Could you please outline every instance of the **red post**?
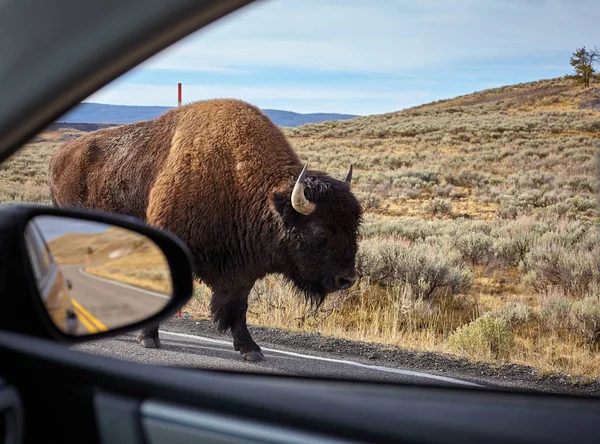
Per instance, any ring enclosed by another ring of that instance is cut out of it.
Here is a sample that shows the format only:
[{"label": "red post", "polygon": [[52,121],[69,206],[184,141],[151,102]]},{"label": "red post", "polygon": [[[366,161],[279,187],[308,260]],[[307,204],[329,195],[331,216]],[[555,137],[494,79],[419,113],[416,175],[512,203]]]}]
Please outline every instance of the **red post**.
[{"label": "red post", "polygon": [[[182,84],[180,83],[178,83],[178,106],[181,106],[182,100]],[[179,311],[178,309],[178,313],[177,317],[180,318],[182,317],[181,308]]]}]

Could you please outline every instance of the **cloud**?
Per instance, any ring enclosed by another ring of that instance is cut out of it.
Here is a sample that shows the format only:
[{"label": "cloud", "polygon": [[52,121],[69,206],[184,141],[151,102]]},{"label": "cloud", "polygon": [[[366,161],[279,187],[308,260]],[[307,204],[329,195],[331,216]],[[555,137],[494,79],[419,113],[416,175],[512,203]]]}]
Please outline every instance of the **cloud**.
[{"label": "cloud", "polygon": [[513,0],[495,1],[470,0],[372,1],[368,2],[305,0],[271,0],[252,5],[176,44],[144,65],[150,69],[202,71],[211,70],[231,70],[250,67],[270,67],[334,71],[396,74],[408,70],[419,69],[470,60],[496,60],[504,58],[543,56],[572,51],[576,46],[591,45],[599,36],[600,9],[595,1],[544,0],[532,1]]},{"label": "cloud", "polygon": [[263,108],[286,109],[301,112],[341,112],[357,114],[381,113],[497,86],[559,76],[570,71],[569,56],[576,47],[600,44],[600,10],[596,0],[369,0],[263,0],[250,5],[186,38],[152,58],[87,100],[118,104],[175,105],[175,83],[184,82],[184,101],[220,97],[242,98]]}]

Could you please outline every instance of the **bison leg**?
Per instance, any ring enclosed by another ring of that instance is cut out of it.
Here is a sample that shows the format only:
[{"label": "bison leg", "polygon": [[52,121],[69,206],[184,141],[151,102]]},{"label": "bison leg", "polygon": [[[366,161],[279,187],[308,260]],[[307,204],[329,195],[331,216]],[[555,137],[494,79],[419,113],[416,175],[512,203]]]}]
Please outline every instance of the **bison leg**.
[{"label": "bison leg", "polygon": [[231,328],[233,340],[234,349],[240,352],[243,359],[250,361],[261,361],[264,357],[260,348],[253,340],[247,328],[246,319],[246,314],[248,306],[248,298],[252,285],[244,288],[238,288],[234,289],[214,287],[211,302],[211,311],[215,322],[217,322],[219,331],[224,332]]},{"label": "bison leg", "polygon": [[146,348],[160,348],[160,342],[158,328],[159,330],[159,324],[144,328],[140,332],[137,336],[137,340]]}]

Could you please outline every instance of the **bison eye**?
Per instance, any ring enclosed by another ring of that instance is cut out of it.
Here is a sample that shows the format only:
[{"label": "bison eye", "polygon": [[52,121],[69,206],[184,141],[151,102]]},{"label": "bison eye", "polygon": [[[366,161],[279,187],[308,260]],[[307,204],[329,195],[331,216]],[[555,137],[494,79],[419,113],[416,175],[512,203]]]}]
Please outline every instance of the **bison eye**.
[{"label": "bison eye", "polygon": [[325,231],[322,228],[315,228],[313,231],[314,235],[321,237],[326,235]]}]

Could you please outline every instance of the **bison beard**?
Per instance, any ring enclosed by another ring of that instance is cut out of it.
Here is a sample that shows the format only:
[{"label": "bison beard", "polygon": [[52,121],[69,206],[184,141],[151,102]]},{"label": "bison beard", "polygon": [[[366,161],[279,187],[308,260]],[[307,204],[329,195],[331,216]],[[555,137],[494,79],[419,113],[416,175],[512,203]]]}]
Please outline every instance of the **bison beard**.
[{"label": "bison beard", "polygon": [[[244,359],[255,361],[263,358],[260,347],[253,341],[246,324],[249,294],[255,282],[270,273],[280,273],[314,304],[319,306],[330,292],[352,287],[356,277],[354,266],[357,247],[357,235],[362,215],[361,207],[350,189],[352,167],[344,180],[337,180],[321,172],[307,170],[279,129],[257,108],[239,100],[207,100],[172,109],[156,119],[97,131],[68,142],[56,152],[50,162],[49,181],[53,202],[60,206],[74,206],[99,209],[133,216],[178,235],[189,247],[195,258],[197,278],[212,288],[211,312],[220,331],[231,330],[234,347]],[[138,340],[144,347],[160,347],[158,324],[139,333]]]}]

